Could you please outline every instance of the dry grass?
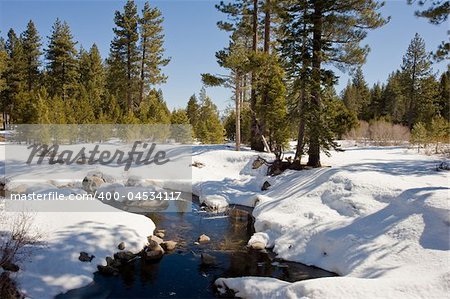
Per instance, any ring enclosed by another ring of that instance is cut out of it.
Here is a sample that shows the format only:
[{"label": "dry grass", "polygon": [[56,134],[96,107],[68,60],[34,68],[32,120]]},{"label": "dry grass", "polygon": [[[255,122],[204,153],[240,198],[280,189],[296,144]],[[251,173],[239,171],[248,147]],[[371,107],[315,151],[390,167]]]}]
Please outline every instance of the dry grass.
[{"label": "dry grass", "polygon": [[364,143],[365,144],[373,144],[382,146],[393,145],[399,145],[404,143],[409,142],[410,136],[410,130],[406,127],[401,125],[395,124],[382,120],[378,120],[370,123],[363,121],[359,121],[359,126],[351,130],[345,137],[345,139],[349,139]]}]

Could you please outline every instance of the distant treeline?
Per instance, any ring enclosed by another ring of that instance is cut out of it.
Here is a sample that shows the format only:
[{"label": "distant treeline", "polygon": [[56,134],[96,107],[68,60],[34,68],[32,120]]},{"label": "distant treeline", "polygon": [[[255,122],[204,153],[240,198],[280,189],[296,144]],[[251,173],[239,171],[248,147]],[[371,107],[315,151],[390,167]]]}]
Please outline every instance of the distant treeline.
[{"label": "distant treeline", "polygon": [[4,122],[16,124],[24,123],[55,124],[87,124],[92,123],[157,124],[192,124],[197,138],[204,142],[223,142],[224,134],[217,109],[203,89],[200,94],[200,104],[193,95],[189,108],[190,114],[184,109],[169,111],[161,91],[154,87],[165,82],[167,78],[161,70],[171,59],[164,57],[164,47],[163,18],[160,11],[146,3],[139,14],[135,1],[127,1],[122,11],[116,11],[114,15],[114,37],[111,42],[109,56],[103,60],[95,43],[87,50],[81,46],[77,49],[77,44],[67,23],[58,19],[54,23],[48,41],[44,43],[33,21],[29,21],[25,31],[19,34],[10,28],[5,39],[0,39],[0,101]]}]

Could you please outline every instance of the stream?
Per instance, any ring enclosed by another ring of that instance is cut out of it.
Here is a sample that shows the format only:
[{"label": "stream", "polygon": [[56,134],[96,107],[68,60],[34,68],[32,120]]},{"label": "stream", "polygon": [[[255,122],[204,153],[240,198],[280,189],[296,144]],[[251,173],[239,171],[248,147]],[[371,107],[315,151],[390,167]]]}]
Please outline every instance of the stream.
[{"label": "stream", "polygon": [[[184,201],[175,201],[170,203],[171,209],[175,208],[176,212],[168,212],[140,213],[150,217],[155,224],[157,229],[165,229],[165,235],[164,240],[173,240],[178,242],[177,248],[171,252],[167,252],[161,260],[150,262],[137,259],[123,267],[118,276],[104,276],[96,272],[92,283],[84,287],[55,296],[59,299],[110,298],[215,298],[220,297],[214,287],[214,281],[220,277],[260,276],[277,278],[289,282],[322,277],[336,276],[335,274],[318,268],[304,265],[299,263],[283,261],[276,258],[274,253],[250,250],[245,247],[248,241],[254,232],[251,208],[240,206],[231,206],[229,210],[221,213],[211,212],[198,204],[198,199],[190,194],[183,194]],[[210,242],[202,244],[194,243],[201,234],[205,234],[211,238]],[[213,263],[203,264],[201,258],[202,252],[214,257]],[[192,211],[189,210],[192,203]]]}]

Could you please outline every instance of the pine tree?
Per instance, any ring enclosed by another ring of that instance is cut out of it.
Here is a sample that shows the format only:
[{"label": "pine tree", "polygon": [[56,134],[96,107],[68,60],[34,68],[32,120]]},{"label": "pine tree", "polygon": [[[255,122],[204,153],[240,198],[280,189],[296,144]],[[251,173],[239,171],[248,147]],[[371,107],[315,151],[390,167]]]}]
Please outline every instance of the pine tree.
[{"label": "pine tree", "polygon": [[416,33],[409,46],[406,53],[403,58],[402,70],[403,76],[403,85],[405,89],[406,100],[406,122],[409,128],[411,128],[417,115],[418,102],[421,100],[418,95],[420,87],[424,79],[430,75],[431,71],[431,63],[428,52],[426,52],[424,40]]},{"label": "pine tree", "polygon": [[171,114],[171,136],[176,142],[186,143],[192,140],[192,132],[191,127],[189,123],[189,119],[185,110],[183,109],[174,109]]},{"label": "pine tree", "polygon": [[8,38],[5,46],[8,57],[7,62],[7,67],[4,75],[6,83],[6,88],[2,95],[3,101],[3,110],[8,112],[12,121],[20,121],[24,106],[24,99],[21,95],[25,89],[26,81],[26,63],[22,40],[17,36],[13,29],[10,29],[8,33]]},{"label": "pine tree", "polygon": [[197,125],[199,120],[199,113],[200,107],[197,101],[195,94],[193,94],[189,99],[187,104],[186,111],[189,121],[189,122],[192,127],[194,132],[194,136],[196,136]]},{"label": "pine tree", "polygon": [[137,12],[137,8],[133,0],[128,0],[124,7],[123,13],[119,11],[115,12],[114,24],[117,26],[113,29],[115,36],[111,43],[110,56],[108,60],[110,75],[108,81],[110,81],[110,89],[114,95],[118,95],[123,107],[129,111],[132,111],[136,100],[136,91],[139,75],[139,59],[138,42],[139,38],[138,29],[138,24],[139,18]]},{"label": "pine tree", "polygon": [[383,93],[385,87],[379,83],[377,82],[378,83],[374,84],[370,90],[370,99],[368,119],[376,119],[382,116],[386,116],[387,114],[386,108],[386,104],[384,101]]},{"label": "pine tree", "polygon": [[139,112],[140,118],[143,123],[158,124],[170,124],[170,111],[167,106],[166,102],[164,100],[163,95],[161,90],[152,89],[140,105],[140,111]]},{"label": "pine tree", "polygon": [[429,123],[432,118],[439,113],[439,84],[436,80],[434,76],[429,76],[421,80],[419,88],[417,91],[417,95],[418,99],[416,105],[415,104],[416,109],[415,114],[414,123],[419,121],[425,123]]},{"label": "pine tree", "polygon": [[385,104],[385,108],[388,112],[387,114],[394,123],[401,123],[404,121],[406,113],[406,104],[407,100],[405,94],[405,90],[402,82],[403,76],[401,72],[397,71],[389,75],[387,82],[386,87],[383,92],[383,101]]},{"label": "pine tree", "polygon": [[157,8],[151,8],[148,2],[146,2],[142,11],[142,17],[139,22],[140,24],[140,37],[141,41],[140,46],[141,57],[140,74],[140,89],[139,104],[142,100],[145,92],[147,92],[151,86],[163,83],[167,80],[167,76],[163,75],[161,68],[167,65],[171,59],[163,58],[164,50],[163,45],[164,41],[164,37],[162,24],[163,20],[161,13]]},{"label": "pine tree", "polygon": [[200,142],[207,144],[213,144],[222,143],[224,140],[224,130],[219,118],[217,108],[206,93],[206,91],[203,87],[200,93],[200,103],[199,120],[197,126],[196,136]]},{"label": "pine tree", "polygon": [[86,97],[89,99],[89,105],[94,112],[94,114],[97,118],[102,112],[102,103],[104,100],[105,95],[106,79],[105,71],[100,53],[96,44],[93,44],[88,53],[85,49],[80,49],[79,58],[79,82],[83,92],[87,93]]},{"label": "pine tree", "polygon": [[324,109],[321,98],[322,94],[322,87],[324,82],[334,75],[330,72],[322,69],[324,63],[331,62],[337,67],[343,69],[362,64],[368,52],[368,47],[361,47],[360,42],[367,36],[367,30],[377,28],[387,23],[377,11],[382,5],[374,1],[357,0],[348,5],[348,1],[336,1],[304,1],[300,3],[286,3],[286,9],[288,16],[283,19],[287,22],[283,27],[288,39],[283,45],[287,52],[298,47],[298,41],[301,41],[300,50],[292,53],[300,57],[295,60],[299,65],[297,69],[301,69],[303,63],[307,62],[305,73],[310,72],[310,80],[308,84],[309,95],[306,114],[304,112],[305,125],[308,131],[309,138],[308,143],[308,152],[309,156],[308,165],[315,167],[320,167],[320,149],[327,151],[337,145],[331,138],[333,135],[330,128],[323,117]]},{"label": "pine tree", "polygon": [[361,67],[358,67],[354,74],[351,82],[349,82],[347,86],[343,92],[343,100],[346,106],[349,110],[354,111],[357,115],[359,119],[364,120],[370,120],[369,102],[370,104],[370,91],[364,78]]},{"label": "pine tree", "polygon": [[26,66],[26,83],[28,91],[29,92],[39,84],[40,78],[40,72],[39,68],[41,64],[40,57],[42,53],[40,47],[41,47],[41,43],[39,34],[32,20],[30,20],[27,25],[26,30],[22,34],[23,47],[25,56]]},{"label": "pine tree", "polygon": [[[5,76],[4,78],[7,69],[8,57],[3,40],[0,39],[0,96],[2,93],[6,88],[6,83]],[[2,96],[2,100],[3,102],[3,98]]]},{"label": "pine tree", "polygon": [[[432,1],[428,2],[431,3],[429,7],[421,11],[415,11],[416,16],[421,17],[427,18],[431,24],[439,25],[446,22],[450,13],[450,1],[446,0],[442,1],[441,0],[437,1]],[[440,61],[444,59],[449,59],[450,47],[450,42],[446,41],[442,41],[435,53],[433,55],[435,60]],[[422,1],[418,1],[419,5],[422,6],[428,1],[420,0]],[[414,0],[408,0],[408,3],[411,4],[415,2]]]},{"label": "pine tree", "polygon": [[259,57],[259,66],[255,72],[258,79],[256,81],[257,99],[256,114],[263,134],[268,136],[268,141],[271,152],[285,148],[289,137],[287,117],[286,99],[286,88],[284,82],[284,71],[281,67],[276,56],[265,53],[257,54]]},{"label": "pine tree", "polygon": [[77,62],[76,58],[77,52],[75,48],[76,42],[73,41],[73,37],[68,24],[57,19],[54,23],[51,36],[49,38],[49,45],[46,51],[48,78],[49,90],[51,91],[51,95],[61,96],[63,100],[68,99],[74,92],[76,88],[77,76]]},{"label": "pine tree", "polygon": [[450,121],[450,100],[449,102],[450,96],[450,67],[448,67],[447,71],[442,74],[440,79],[439,86],[438,106],[439,114],[448,121]]},{"label": "pine tree", "polygon": [[416,144],[418,148],[418,153],[420,150],[420,146],[422,145],[426,147],[429,141],[429,138],[428,133],[426,127],[423,123],[419,122],[415,123],[411,131],[411,142],[412,144]]}]

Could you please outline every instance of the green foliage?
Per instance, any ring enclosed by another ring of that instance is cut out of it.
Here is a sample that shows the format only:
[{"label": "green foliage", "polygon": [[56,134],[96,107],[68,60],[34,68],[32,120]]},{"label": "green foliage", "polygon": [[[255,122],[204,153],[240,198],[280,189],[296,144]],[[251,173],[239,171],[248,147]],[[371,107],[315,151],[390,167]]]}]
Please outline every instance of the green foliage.
[{"label": "green foliage", "polygon": [[199,117],[200,107],[197,101],[195,94],[193,94],[189,99],[187,104],[186,111],[187,116],[190,124],[194,130],[194,138],[195,136],[195,128],[197,128],[198,120],[199,122]]},{"label": "green foliage", "polygon": [[437,100],[437,108],[439,112],[439,114],[443,117],[448,121],[450,121],[450,66],[449,66],[446,72],[444,72],[441,76],[439,84],[439,94]]},{"label": "green foliage", "polygon": [[[244,143],[249,144],[251,140],[251,133],[250,129],[251,123],[251,110],[247,107],[243,107],[240,114],[241,128],[241,142]],[[228,140],[235,140],[236,128],[236,123],[235,118],[236,120],[235,110],[230,108],[227,112],[224,118],[223,123],[224,128],[226,133],[225,133]]]},{"label": "green foliage", "polygon": [[77,53],[71,32],[68,24],[57,19],[52,28],[52,33],[49,39],[49,45],[47,50],[46,48],[46,58],[48,62],[47,66],[48,72],[47,80],[48,84],[48,89],[51,95],[61,96],[65,100],[74,94],[76,88],[77,76],[77,61],[76,57]]},{"label": "green foliage", "polygon": [[160,11],[156,8],[151,8],[148,2],[146,2],[142,11],[142,17],[139,21],[140,25],[140,34],[141,42],[140,46],[141,56],[141,78],[143,86],[147,87],[150,85],[154,85],[164,83],[167,78],[161,71],[161,67],[166,66],[169,62],[171,60],[163,57],[164,51],[163,45],[164,39],[163,28],[162,26],[163,18]]},{"label": "green foliage", "polygon": [[[297,99],[296,108],[300,117],[299,130],[299,137],[304,127],[308,134],[308,143],[309,165],[315,167],[320,166],[320,153],[321,149],[326,151],[337,146],[333,139],[334,135],[327,120],[327,107],[323,99],[325,90],[324,86],[333,84],[333,74],[329,71],[323,69],[322,64],[331,63],[339,69],[344,70],[351,69],[363,63],[369,50],[368,46],[361,46],[360,42],[366,37],[368,30],[378,28],[387,22],[377,10],[383,5],[375,1],[357,0],[348,5],[348,1],[286,1],[285,11],[281,14],[283,21],[282,28],[284,35],[281,44],[282,56],[288,66],[288,75],[294,79],[292,95]],[[296,159],[304,144],[302,138],[298,138]]]},{"label": "green foliage", "polygon": [[439,145],[442,143],[450,143],[450,123],[443,118],[439,116],[435,116],[437,117],[433,117],[429,126],[429,135],[431,140],[435,145],[435,154],[439,153]]},{"label": "green foliage", "polygon": [[370,91],[364,78],[361,68],[358,68],[355,73],[353,77],[352,82],[347,85],[343,92],[343,100],[347,108],[352,111],[356,113],[359,119],[365,120],[369,120],[370,118],[369,104],[371,99]]},{"label": "green foliage", "polygon": [[205,89],[203,88],[200,93],[200,106],[198,114],[199,117],[196,125],[194,128],[196,138],[202,143],[209,144],[213,144],[222,143],[224,140],[224,129],[219,118],[217,107],[213,103],[211,99],[207,95]]},{"label": "green foliage", "polygon": [[429,142],[429,138],[428,133],[426,127],[423,123],[419,122],[415,123],[412,130],[411,131],[411,140],[410,140],[412,144],[416,144],[418,147],[418,151],[421,145],[426,146]]},{"label": "green foliage", "polygon": [[116,26],[113,30],[115,35],[111,43],[110,56],[108,60],[109,70],[109,76],[108,81],[110,85],[109,87],[112,93],[118,97],[122,109],[132,110],[133,106],[136,101],[136,91],[139,74],[139,63],[138,39],[139,41],[138,26],[139,18],[136,5],[133,0],[128,0],[124,7],[124,12],[116,11],[115,13],[114,22]]},{"label": "green foliage", "polygon": [[343,102],[339,98],[335,97],[329,97],[327,100],[327,112],[325,113],[328,117],[330,123],[330,127],[332,131],[337,139],[342,139],[344,135],[354,128],[358,125],[358,119],[355,112],[347,108]]},{"label": "green foliage", "polygon": [[10,29],[8,33],[8,38],[5,46],[6,52],[8,56],[6,69],[4,73],[4,78],[6,86],[2,94],[2,105],[3,111],[7,111],[13,121],[20,119],[20,112],[19,107],[23,106],[20,96],[25,89],[26,63],[22,40],[17,36],[13,29]]},{"label": "green foliage", "polygon": [[26,68],[26,85],[30,93],[32,89],[38,85],[41,79],[41,75],[39,69],[41,64],[40,57],[42,53],[40,48],[41,46],[41,42],[39,34],[32,20],[30,20],[27,25],[26,29],[21,36],[23,45],[25,60]]},{"label": "green foliage", "polygon": [[6,80],[4,77],[5,73],[7,69],[8,57],[8,55],[1,40],[0,41],[0,94],[5,90],[7,86],[6,84]]},{"label": "green foliage", "polygon": [[256,84],[257,97],[256,108],[256,112],[257,118],[261,124],[263,135],[267,135],[269,145],[272,151],[280,147],[286,148],[288,140],[289,134],[287,117],[286,98],[286,88],[283,81],[284,77],[284,71],[278,61],[277,57],[263,53],[257,53],[252,59],[257,66],[255,73],[257,77]]},{"label": "green foliage", "polygon": [[424,101],[426,101],[423,92],[425,81],[430,75],[431,71],[431,63],[428,52],[426,52],[424,40],[416,33],[409,46],[406,53],[403,58],[401,83],[404,89],[404,93],[406,101],[406,117],[405,121],[411,129],[417,117],[417,111],[425,105]]},{"label": "green foliage", "polygon": [[[427,8],[421,11],[415,11],[416,16],[421,17],[427,18],[430,23],[437,25],[441,24],[446,22],[450,13],[450,1],[446,0],[442,1],[432,1],[428,2],[431,3]],[[433,56],[436,61],[440,61],[445,59],[449,59],[450,47],[450,43],[447,41],[443,41],[438,47]],[[425,0],[421,0],[417,3],[421,6],[426,5],[427,1]],[[408,0],[408,3],[411,4],[415,2],[414,0]]]},{"label": "green foliage", "polygon": [[174,109],[171,114],[171,137],[178,142],[187,143],[192,140],[192,131],[186,111],[184,109],[180,109],[176,110]]}]

